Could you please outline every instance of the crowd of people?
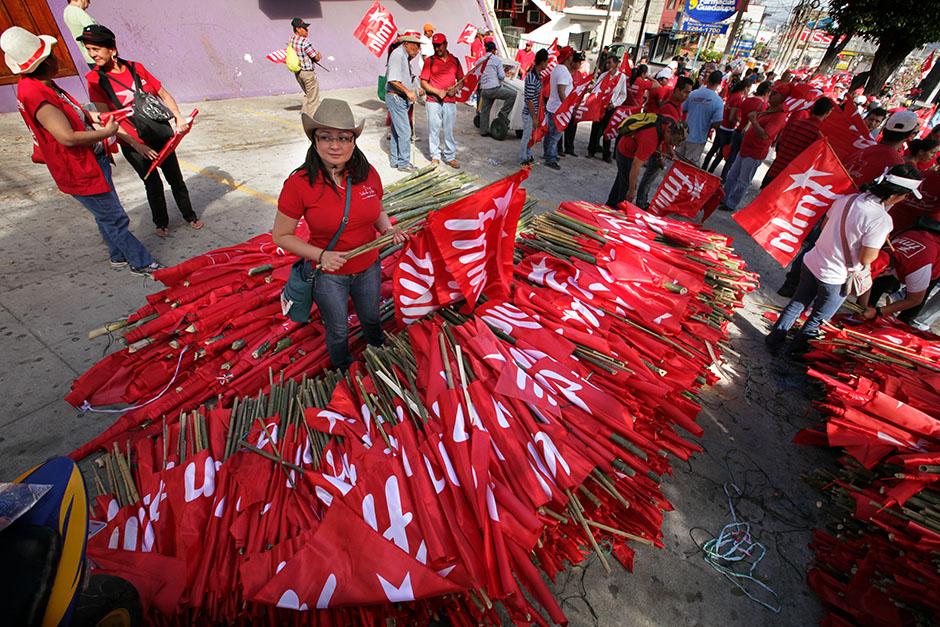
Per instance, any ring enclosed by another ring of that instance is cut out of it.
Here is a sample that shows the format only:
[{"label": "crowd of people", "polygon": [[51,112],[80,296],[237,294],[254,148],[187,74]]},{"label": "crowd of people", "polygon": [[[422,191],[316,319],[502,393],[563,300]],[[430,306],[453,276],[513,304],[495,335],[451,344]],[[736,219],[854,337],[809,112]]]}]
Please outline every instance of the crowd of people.
[{"label": "crowd of people", "polygon": [[[592,74],[582,52],[565,45],[551,59],[548,50],[522,46],[514,59],[522,91],[507,85],[511,75],[492,34],[481,29],[469,46],[479,82],[470,102],[477,108],[480,135],[488,136],[498,120],[505,124],[518,96],[522,98],[519,164],[534,165],[532,134],[543,124],[542,165],[558,171],[561,158],[576,156],[577,117],[561,130],[554,117],[575,86],[591,80],[589,93],[616,79],[600,119],[592,120],[586,156],[617,164],[607,203],[614,207],[625,200],[645,209],[668,163],[676,159],[720,175],[724,189],[723,211],[741,209],[758,169],[774,153],[761,186],[766,187],[794,159],[821,136],[821,124],[834,109],[864,105],[849,91],[840,103],[823,96],[804,111],[790,112],[784,105],[796,83],[788,70],[778,80],[772,71],[707,63],[694,75],[681,57],[653,73],[643,59],[624,73],[622,60],[604,49]],[[91,68],[85,76],[92,106],[84,107],[55,84],[54,38],[12,26],[0,38],[7,66],[20,77],[17,92],[24,120],[36,139],[36,160],[45,163],[61,191],[73,196],[94,215],[114,268],[148,276],[161,267],[129,229],[129,221],[111,182],[112,155],[118,148],[143,181],[157,236],[169,235],[169,218],[162,180],[152,166],[168,140],[191,125],[164,84],[142,64],[119,55],[115,34],[86,15],[88,0],[71,0],[65,17]],[[861,111],[873,144],[851,156],[844,164],[861,193],[840,199],[807,238],[778,293],[792,299],[768,337],[768,347],[778,351],[804,308],[813,310],[796,339],[803,345],[849,296],[856,296],[866,318],[892,314],[914,323],[922,307],[940,276],[940,221],[908,211],[906,222],[896,219],[892,208],[902,206],[936,167],[940,129],[918,138],[921,122],[911,110],[886,111],[875,101]],[[393,228],[381,208],[382,182],[356,143],[362,128],[345,102],[321,98],[315,68],[321,56],[309,40],[309,23],[295,17],[285,55],[305,95],[300,114],[311,145],[305,163],[284,182],[273,231],[276,243],[301,258],[283,299],[285,315],[304,317],[314,301],[323,314],[330,354],[338,367],[350,362],[346,344],[347,300],[352,299],[369,342],[382,342],[377,320],[379,273],[375,254],[347,258],[344,253]],[[404,31],[387,52],[385,82],[390,166],[404,172],[413,172],[414,104],[424,101],[427,121],[427,151],[430,162],[460,168],[454,130],[460,93],[470,72],[450,50],[447,37],[427,23],[421,31]],[[158,163],[185,223],[196,230],[204,226],[193,208],[175,155],[170,151]],[[297,235],[298,221],[308,216],[308,240]],[[872,288],[858,277],[877,268]],[[611,119],[624,119],[611,136]],[[888,305],[878,299],[894,294]]]}]

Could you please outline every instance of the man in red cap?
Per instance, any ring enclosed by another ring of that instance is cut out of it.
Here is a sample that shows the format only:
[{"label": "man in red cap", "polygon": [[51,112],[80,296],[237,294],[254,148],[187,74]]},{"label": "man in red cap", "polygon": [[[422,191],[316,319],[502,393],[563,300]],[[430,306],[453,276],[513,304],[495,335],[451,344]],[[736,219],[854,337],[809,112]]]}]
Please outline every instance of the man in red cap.
[{"label": "man in red cap", "polygon": [[443,156],[444,162],[455,169],[459,166],[456,160],[456,145],[453,132],[456,115],[456,101],[454,97],[457,85],[464,75],[459,60],[448,52],[446,36],[442,33],[434,33],[431,39],[434,50],[434,54],[426,59],[420,76],[421,86],[427,94],[426,109],[428,124],[430,157],[433,164],[440,163],[441,157],[440,136],[442,128],[444,137]]},{"label": "man in red cap", "polygon": [[523,77],[531,67],[534,61],[535,54],[532,50],[532,41],[526,41],[523,48],[518,49],[515,60],[519,65],[519,71],[518,76]]}]

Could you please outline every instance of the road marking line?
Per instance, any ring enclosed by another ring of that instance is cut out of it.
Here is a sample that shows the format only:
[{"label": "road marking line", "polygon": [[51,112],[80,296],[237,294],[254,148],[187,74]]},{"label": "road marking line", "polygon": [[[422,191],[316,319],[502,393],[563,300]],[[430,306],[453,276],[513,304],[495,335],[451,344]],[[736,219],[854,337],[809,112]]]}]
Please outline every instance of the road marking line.
[{"label": "road marking line", "polygon": [[284,119],[277,116],[258,111],[250,108],[242,107],[241,109],[245,112],[277,123],[292,130],[302,129],[302,125],[296,123],[291,123]]},{"label": "road marking line", "polygon": [[242,192],[252,197],[260,200],[276,207],[278,198],[269,194],[254,189],[244,184],[235,183],[234,179],[224,177],[200,167],[194,164],[178,158],[179,164],[185,169],[196,174],[210,179],[226,186],[233,190]]}]

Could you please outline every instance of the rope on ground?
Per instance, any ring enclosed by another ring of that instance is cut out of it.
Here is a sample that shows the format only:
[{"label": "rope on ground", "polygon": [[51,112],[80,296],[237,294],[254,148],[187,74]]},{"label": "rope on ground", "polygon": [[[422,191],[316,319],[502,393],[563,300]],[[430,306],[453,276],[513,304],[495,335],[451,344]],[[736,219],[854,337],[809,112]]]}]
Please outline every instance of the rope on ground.
[{"label": "rope on ground", "polygon": [[[734,505],[734,499],[743,497],[744,493],[735,483],[725,483],[723,489],[728,501],[731,522],[725,525],[718,534],[699,545],[706,563],[714,570],[720,573],[750,599],[774,613],[781,612],[780,597],[773,589],[756,576],[757,567],[766,555],[766,549],[763,544],[752,540],[750,523],[739,520]],[[752,591],[755,585],[770,595],[766,600],[760,598]],[[734,493],[729,492],[729,487]]]},{"label": "rope on ground", "polygon": [[184,346],[179,355],[176,367],[172,378],[158,395],[151,399],[142,403],[119,409],[113,409],[99,408],[93,407],[86,399],[82,404],[79,410],[83,415],[89,412],[95,413],[112,414],[120,414],[147,406],[161,398],[172,386],[178,377],[183,357],[189,346]]}]

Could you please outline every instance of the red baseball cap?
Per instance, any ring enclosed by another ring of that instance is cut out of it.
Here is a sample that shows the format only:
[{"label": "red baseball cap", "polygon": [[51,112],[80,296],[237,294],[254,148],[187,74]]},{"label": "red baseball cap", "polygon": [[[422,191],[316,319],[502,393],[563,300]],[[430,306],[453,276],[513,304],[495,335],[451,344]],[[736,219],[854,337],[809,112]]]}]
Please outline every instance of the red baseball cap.
[{"label": "red baseball cap", "polygon": [[558,63],[563,63],[570,57],[574,54],[574,49],[570,46],[565,46],[560,49],[558,53],[557,58]]},{"label": "red baseball cap", "polygon": [[447,43],[446,36],[442,33],[435,33],[431,39],[433,45],[439,45],[437,44]]}]

